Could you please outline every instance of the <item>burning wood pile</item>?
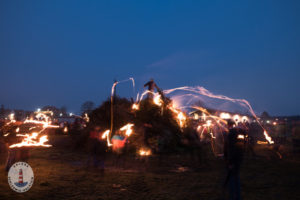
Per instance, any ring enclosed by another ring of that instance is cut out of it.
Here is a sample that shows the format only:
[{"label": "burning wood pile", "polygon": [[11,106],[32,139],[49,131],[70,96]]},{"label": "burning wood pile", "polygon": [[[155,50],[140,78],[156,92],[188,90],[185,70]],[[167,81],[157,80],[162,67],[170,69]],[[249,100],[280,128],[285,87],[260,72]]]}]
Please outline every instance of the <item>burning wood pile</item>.
[{"label": "burning wood pile", "polygon": [[[271,144],[275,143],[260,123],[250,105],[246,100],[240,99],[234,99],[221,95],[216,95],[201,87],[184,87],[161,91],[152,80],[146,84],[150,87],[140,95],[138,94],[135,102],[127,100],[126,98],[120,98],[115,95],[115,88],[117,84],[128,81],[125,81],[115,82],[112,88],[111,99],[106,101],[98,108],[91,113],[89,127],[98,125],[102,127],[101,139],[106,141],[108,147],[114,151],[121,148],[138,154],[142,156],[147,156],[153,153],[170,152],[177,152],[181,147],[197,144],[206,140],[211,143],[213,152],[217,155],[222,154],[223,133],[227,131],[227,122],[229,119],[234,121],[236,127],[244,132],[248,131],[250,120],[257,123],[261,128],[266,141],[265,142]],[[223,112],[216,109],[206,108],[197,104],[194,100],[204,99],[201,97],[225,101],[238,105],[246,109],[248,113],[244,115],[227,112]],[[237,139],[244,140],[248,139],[246,134],[240,134]],[[182,95],[170,95],[179,91],[187,92]],[[188,98],[188,102],[182,103],[181,98]],[[132,82],[135,87],[134,80],[131,78],[127,80]],[[193,141],[186,142],[188,138],[193,138]],[[259,145],[265,141],[258,141]],[[153,92],[155,87],[158,92]]]}]

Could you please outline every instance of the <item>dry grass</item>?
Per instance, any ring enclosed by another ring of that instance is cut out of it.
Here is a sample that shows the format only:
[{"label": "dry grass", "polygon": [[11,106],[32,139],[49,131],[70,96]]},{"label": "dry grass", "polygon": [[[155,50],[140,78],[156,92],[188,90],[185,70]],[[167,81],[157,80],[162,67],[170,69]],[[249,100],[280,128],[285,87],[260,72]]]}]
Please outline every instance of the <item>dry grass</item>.
[{"label": "dry grass", "polygon": [[[4,170],[4,166],[5,154],[0,154],[0,199],[108,199],[204,199],[222,199],[222,183],[225,175],[223,161],[215,158],[208,153],[201,166],[194,162],[187,156],[169,156],[163,158],[160,164],[157,157],[151,158],[147,161],[141,161],[134,158],[127,158],[124,162],[125,169],[116,168],[114,158],[108,158],[106,164],[106,170],[103,175],[100,170],[87,168],[85,164],[88,157],[85,153],[73,152],[69,149],[53,147],[54,148],[35,149],[31,151],[31,157],[28,162],[34,170],[35,180],[33,187],[27,192],[23,194],[19,194],[11,190],[7,182],[7,176]],[[241,173],[243,199],[249,200],[274,199],[300,199],[300,193],[299,189],[300,183],[300,159],[287,159],[281,160],[275,159],[269,156],[268,160],[262,157],[255,159],[246,158]],[[177,167],[184,167],[189,171],[181,172]],[[268,154],[268,150],[258,150],[263,154]]]}]

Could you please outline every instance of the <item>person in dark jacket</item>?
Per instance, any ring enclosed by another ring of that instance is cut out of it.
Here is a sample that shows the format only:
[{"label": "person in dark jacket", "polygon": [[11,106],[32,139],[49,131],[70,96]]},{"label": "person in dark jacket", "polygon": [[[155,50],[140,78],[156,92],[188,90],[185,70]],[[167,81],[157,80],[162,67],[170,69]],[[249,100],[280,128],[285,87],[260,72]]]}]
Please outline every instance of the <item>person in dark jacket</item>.
[{"label": "person in dark jacket", "polygon": [[151,80],[144,85],[144,87],[148,87],[148,92],[149,90],[148,97],[149,99],[153,99],[153,95],[155,87],[159,92],[160,90],[152,78]]},{"label": "person in dark jacket", "polygon": [[101,167],[99,168],[103,171],[104,171],[105,153],[105,145],[100,138],[101,137],[100,132],[100,127],[97,126],[93,129],[95,130],[90,131],[88,141],[88,148],[90,156],[87,162],[88,167],[90,165],[90,161],[92,161],[92,166],[95,168]]},{"label": "person in dark jacket", "polygon": [[238,133],[237,129],[233,127],[235,123],[232,121],[228,121],[228,131],[225,135],[224,139],[224,156],[226,164],[227,171],[227,175],[224,186],[229,188],[229,195],[231,200],[239,200],[241,199],[240,178],[240,169],[243,158],[243,149],[238,143],[238,138],[237,140]]}]

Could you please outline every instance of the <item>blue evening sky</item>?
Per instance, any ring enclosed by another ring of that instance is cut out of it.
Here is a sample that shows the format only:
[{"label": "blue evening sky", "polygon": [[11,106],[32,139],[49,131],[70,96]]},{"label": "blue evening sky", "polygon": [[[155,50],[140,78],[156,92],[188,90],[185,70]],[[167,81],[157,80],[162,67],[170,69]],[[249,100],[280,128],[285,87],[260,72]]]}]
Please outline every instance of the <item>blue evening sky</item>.
[{"label": "blue evening sky", "polygon": [[[83,101],[92,100],[98,105],[109,96],[113,79],[122,80],[133,76],[136,80],[137,90],[141,90],[144,83],[153,76],[159,86],[166,89],[182,86],[203,86],[213,92],[236,98],[246,98],[258,113],[265,110],[274,115],[300,115],[300,89],[299,85],[300,67],[300,1],[295,0],[221,1],[214,0],[202,1],[175,0],[127,1],[99,1],[56,1],[24,0],[17,1],[1,0],[0,7],[0,103],[10,108],[35,109],[44,105],[67,106],[69,111],[78,112]],[[129,83],[118,86],[119,94],[125,96],[133,95]]]}]

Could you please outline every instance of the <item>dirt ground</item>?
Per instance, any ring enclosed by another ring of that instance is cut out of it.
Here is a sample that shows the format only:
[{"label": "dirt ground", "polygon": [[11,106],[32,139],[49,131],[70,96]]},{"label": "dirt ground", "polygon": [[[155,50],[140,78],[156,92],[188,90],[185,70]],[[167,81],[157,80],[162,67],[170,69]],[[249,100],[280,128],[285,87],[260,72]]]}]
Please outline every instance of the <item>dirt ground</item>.
[{"label": "dirt ground", "polygon": [[[50,148],[35,148],[30,151],[30,158],[28,162],[33,169],[35,178],[33,186],[28,192],[20,194],[11,190],[7,181],[7,174],[4,169],[5,165],[6,153],[0,154],[0,199],[118,199],[213,199],[224,199],[224,192],[222,186],[226,175],[223,160],[215,157],[209,152],[204,155],[201,163],[190,156],[186,155],[178,155],[166,156],[159,158],[156,155],[145,160],[134,157],[128,157],[118,161],[116,157],[108,156],[105,163],[105,170],[103,174],[100,170],[87,167],[86,163],[88,158],[88,154],[81,152],[76,152],[69,148],[64,148],[55,146]],[[260,156],[255,158],[246,156],[241,170],[242,194],[243,199],[250,200],[273,199],[300,199],[300,158],[295,155],[279,159],[264,147],[257,147],[256,150]]]}]

